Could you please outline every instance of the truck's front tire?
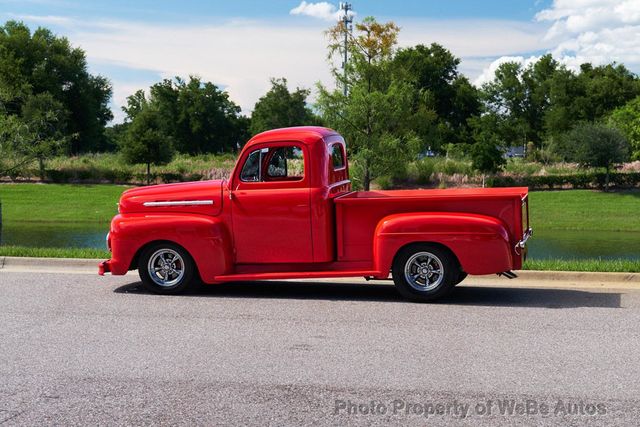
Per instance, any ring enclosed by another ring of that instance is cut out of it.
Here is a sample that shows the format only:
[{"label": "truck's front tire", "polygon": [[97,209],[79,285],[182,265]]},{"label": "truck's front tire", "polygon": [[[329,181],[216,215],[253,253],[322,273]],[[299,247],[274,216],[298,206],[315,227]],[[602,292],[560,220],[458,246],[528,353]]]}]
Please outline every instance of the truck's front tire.
[{"label": "truck's front tire", "polygon": [[392,268],[393,279],[397,289],[402,296],[413,301],[422,302],[433,301],[448,294],[455,285],[460,275],[460,268],[457,260],[451,252],[439,246],[430,244],[414,244],[401,249],[396,256]]},{"label": "truck's front tire", "polygon": [[138,271],[144,287],[151,292],[161,294],[176,294],[184,292],[195,285],[196,271],[195,264],[188,252],[179,246],[168,242],[159,242],[144,249],[139,258],[138,263]]}]

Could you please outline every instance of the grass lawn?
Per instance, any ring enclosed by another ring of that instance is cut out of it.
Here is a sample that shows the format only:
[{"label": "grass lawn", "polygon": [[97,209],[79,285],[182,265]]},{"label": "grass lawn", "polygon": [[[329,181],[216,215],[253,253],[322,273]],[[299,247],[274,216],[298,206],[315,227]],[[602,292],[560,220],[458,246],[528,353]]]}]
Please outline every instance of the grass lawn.
[{"label": "grass lawn", "polygon": [[566,190],[562,191],[541,191],[529,193],[530,201],[530,221],[535,230],[573,230],[596,231],[640,231],[640,191],[636,190],[613,192],[606,193],[592,190]]},{"label": "grass lawn", "polygon": [[122,192],[130,187],[115,185],[86,185],[64,184],[23,184],[0,184],[0,201],[2,205],[2,217],[5,222],[57,222],[80,223],[94,223],[99,222],[108,223],[117,212],[117,203]]}]

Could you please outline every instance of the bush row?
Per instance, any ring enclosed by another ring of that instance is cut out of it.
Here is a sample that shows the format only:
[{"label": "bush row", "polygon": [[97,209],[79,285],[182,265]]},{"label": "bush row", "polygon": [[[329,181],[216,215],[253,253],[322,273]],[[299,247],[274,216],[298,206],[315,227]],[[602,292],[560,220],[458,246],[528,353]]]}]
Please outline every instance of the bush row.
[{"label": "bush row", "polygon": [[[601,172],[592,172],[588,173],[579,173],[568,175],[526,176],[517,177],[509,176],[499,176],[488,178],[486,182],[487,186],[496,187],[525,186],[534,189],[589,188],[604,187],[606,180],[606,174]],[[609,178],[609,186],[619,188],[628,188],[640,185],[640,172],[633,172],[629,173],[610,173]]]},{"label": "bush row", "polygon": [[[47,169],[45,172],[45,179],[50,182],[57,183],[90,182],[103,182],[119,184],[132,184],[145,183],[147,179],[146,173],[135,173],[129,170],[121,169],[97,169],[93,168],[83,169]],[[152,182],[161,182],[165,183],[203,180],[204,176],[200,173],[184,173],[166,172],[154,173],[152,172],[150,176]]]}]

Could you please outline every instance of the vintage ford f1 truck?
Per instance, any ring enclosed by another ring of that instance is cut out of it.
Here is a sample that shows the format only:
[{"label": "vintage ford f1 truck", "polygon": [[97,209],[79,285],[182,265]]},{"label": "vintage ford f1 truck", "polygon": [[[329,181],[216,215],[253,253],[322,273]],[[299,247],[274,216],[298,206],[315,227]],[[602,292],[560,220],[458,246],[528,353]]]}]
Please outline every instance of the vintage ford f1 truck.
[{"label": "vintage ford f1 truck", "polygon": [[521,268],[529,236],[527,188],[372,191],[351,192],[345,142],[334,130],[318,127],[297,127],[267,131],[252,138],[243,149],[229,179],[141,187],[125,191],[119,201],[118,214],[113,218],[107,240],[113,258],[99,264],[99,272],[120,275],[137,268],[144,286],[152,292],[167,294],[183,292],[196,283],[216,283],[273,279],[349,277],[385,279],[391,274],[398,290],[404,297],[418,301],[429,301],[442,297],[469,274],[502,274],[514,278],[512,271]]}]

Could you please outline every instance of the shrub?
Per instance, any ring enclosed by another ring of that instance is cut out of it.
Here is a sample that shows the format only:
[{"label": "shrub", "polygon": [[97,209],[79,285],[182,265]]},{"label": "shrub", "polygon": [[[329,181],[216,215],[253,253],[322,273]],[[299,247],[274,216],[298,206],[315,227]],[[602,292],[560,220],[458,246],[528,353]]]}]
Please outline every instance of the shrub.
[{"label": "shrub", "polygon": [[419,160],[414,163],[416,170],[416,174],[415,181],[419,184],[426,184],[430,182],[432,175],[434,171],[434,161],[429,158],[424,158]]},{"label": "shrub", "polygon": [[380,189],[385,190],[391,189],[393,186],[393,180],[388,176],[379,176],[375,181],[380,188]]},{"label": "shrub", "polygon": [[[528,176],[519,177],[505,176],[490,177],[487,181],[487,185],[493,187],[524,186],[534,189],[550,189],[568,187],[576,189],[602,187],[606,181],[608,175],[604,172],[587,172],[578,174],[564,175]],[[617,173],[609,174],[609,182],[612,187],[625,188],[635,187],[640,185],[640,172],[634,172],[630,173]]]}]

